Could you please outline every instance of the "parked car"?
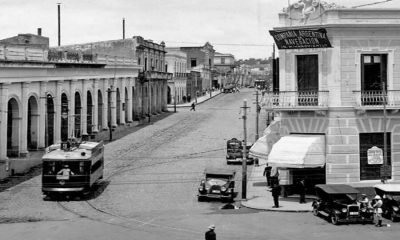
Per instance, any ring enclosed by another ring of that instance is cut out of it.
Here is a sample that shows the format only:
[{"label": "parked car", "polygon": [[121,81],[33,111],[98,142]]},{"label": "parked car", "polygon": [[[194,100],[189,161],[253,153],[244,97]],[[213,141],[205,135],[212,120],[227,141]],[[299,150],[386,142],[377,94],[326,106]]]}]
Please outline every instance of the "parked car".
[{"label": "parked car", "polygon": [[313,207],[313,213],[315,216],[322,215],[329,218],[332,224],[336,225],[342,222],[364,222],[373,223],[374,218],[373,209],[371,208],[366,209],[365,211],[360,209],[360,205],[357,201],[357,195],[359,192],[358,190],[348,185],[340,184],[319,184],[315,186],[315,187],[318,200],[315,200],[312,205]]},{"label": "parked car", "polygon": [[198,190],[198,200],[201,201],[209,198],[233,201],[235,194],[234,187],[235,189],[235,182],[234,178],[236,173],[235,170],[215,168],[206,168],[204,171],[204,176],[200,183]]},{"label": "parked car", "polygon": [[[227,164],[234,163],[242,163],[243,157],[243,142],[235,138],[233,138],[227,141],[227,154],[226,156]],[[254,161],[253,157],[249,156],[249,151],[253,144],[252,142],[247,142],[247,159],[246,157],[247,164],[252,164]]]},{"label": "parked car", "polygon": [[381,196],[383,202],[382,209],[382,215],[387,218],[391,219],[394,222],[400,219],[400,184],[379,184],[374,186],[376,194],[380,196]]}]

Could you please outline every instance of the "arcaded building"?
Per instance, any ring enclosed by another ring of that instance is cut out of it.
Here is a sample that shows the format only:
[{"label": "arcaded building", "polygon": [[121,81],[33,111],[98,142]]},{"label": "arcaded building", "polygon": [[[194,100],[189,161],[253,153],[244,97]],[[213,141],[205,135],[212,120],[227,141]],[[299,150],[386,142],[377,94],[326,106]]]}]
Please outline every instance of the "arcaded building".
[{"label": "arcaded building", "polygon": [[[81,138],[94,136],[101,131],[127,124],[132,124],[139,121],[150,114],[156,114],[166,110],[167,79],[169,75],[165,71],[164,46],[135,39],[125,39],[50,48],[48,38],[44,37],[39,35],[29,34],[23,34],[0,41],[0,179],[16,173],[21,173],[38,163],[30,159],[30,155],[39,149],[43,149],[52,144],[73,137]],[[144,56],[143,60],[138,64],[138,56]],[[139,79],[139,73],[143,72],[145,76]]]},{"label": "arcaded building", "polygon": [[266,147],[268,163],[279,170],[279,176],[282,185],[294,185],[300,179],[306,179],[309,184],[324,183],[343,183],[355,185],[372,185],[384,179],[393,182],[400,180],[400,94],[400,9],[347,8],[315,1],[312,7],[304,11],[305,6],[298,3],[292,5],[279,14],[280,25],[275,27],[270,33],[279,49],[279,86],[274,86],[278,91],[264,93],[262,106],[266,111],[275,113],[275,121],[266,130]]}]

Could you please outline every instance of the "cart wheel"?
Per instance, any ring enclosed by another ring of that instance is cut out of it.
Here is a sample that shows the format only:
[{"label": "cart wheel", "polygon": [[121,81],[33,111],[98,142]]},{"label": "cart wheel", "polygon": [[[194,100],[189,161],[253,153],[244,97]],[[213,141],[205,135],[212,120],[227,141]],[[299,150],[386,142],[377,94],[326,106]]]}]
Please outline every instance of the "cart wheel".
[{"label": "cart wheel", "polygon": [[333,216],[332,214],[330,218],[332,219],[330,219],[332,224],[334,225],[338,225],[339,222],[338,217],[336,214],[333,214]]},{"label": "cart wheel", "polygon": [[314,217],[315,216],[318,216],[319,214],[317,207],[314,207],[312,212],[313,212]]}]

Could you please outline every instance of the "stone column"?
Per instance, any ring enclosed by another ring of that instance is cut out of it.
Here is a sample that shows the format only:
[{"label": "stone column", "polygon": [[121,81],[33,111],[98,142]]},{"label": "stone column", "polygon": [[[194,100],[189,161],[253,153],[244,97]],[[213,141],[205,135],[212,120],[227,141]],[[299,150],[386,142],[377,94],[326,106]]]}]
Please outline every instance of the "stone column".
[{"label": "stone column", "polygon": [[[102,123],[103,130],[108,130],[108,121],[109,117],[108,112],[108,84],[103,84],[103,125]],[[103,82],[106,82],[106,79],[102,79]]]},{"label": "stone column", "polygon": [[[127,106],[126,107],[125,98],[125,80],[124,78],[120,78],[119,80],[120,82],[119,86],[121,86],[120,95],[120,104],[119,108],[120,110],[120,123],[121,125],[125,125],[125,110]],[[122,107],[125,106],[125,108]]]},{"label": "stone column", "polygon": [[114,129],[115,128],[117,127],[116,118],[117,117],[116,114],[116,95],[117,95],[116,92],[117,85],[115,84],[117,83],[115,79],[111,82],[113,82],[113,86],[111,90],[111,125]]},{"label": "stone column", "polygon": [[62,91],[63,81],[58,81],[56,85],[56,96],[52,99],[54,99],[55,109],[55,113],[54,118],[55,118],[54,137],[54,143],[60,142],[61,140],[61,97]]},{"label": "stone column", "polygon": [[133,102],[132,95],[132,86],[131,82],[132,80],[133,79],[129,78],[125,81],[127,81],[127,94],[128,94],[127,98],[127,102],[125,103],[127,111],[127,121],[128,123],[132,123],[133,121],[132,117],[133,107],[132,100]]},{"label": "stone column", "polygon": [[8,160],[7,155],[7,118],[8,104],[7,100],[8,96],[9,83],[3,83],[1,84],[0,85],[0,161],[6,161]]},{"label": "stone column", "polygon": [[69,110],[69,114],[68,112],[69,120],[69,129],[68,127],[69,134],[69,138],[75,136],[75,93],[77,82],[77,80],[71,80],[70,83],[70,93]]},{"label": "stone column", "polygon": [[93,105],[92,114],[92,122],[93,128],[92,126],[93,133],[97,133],[99,131],[98,114],[99,116],[98,109],[98,92],[99,86],[98,88],[99,80],[97,79],[93,79],[93,92],[92,97],[93,97],[92,101]]},{"label": "stone column", "polygon": [[20,135],[19,140],[20,138],[20,144],[19,155],[22,157],[26,157],[28,154],[27,144],[28,124],[28,90],[30,83],[28,82],[24,82],[22,83],[21,84],[21,99],[22,115],[21,117],[22,121]]},{"label": "stone column", "polygon": [[81,80],[82,92],[81,107],[82,105],[81,112],[81,129],[82,135],[87,135],[87,110],[88,112],[87,103],[87,96],[88,98],[87,91],[87,81],[84,79]]},{"label": "stone column", "polygon": [[45,137],[46,127],[46,119],[47,113],[46,115],[47,108],[46,110],[47,102],[46,104],[47,96],[47,82],[42,81],[41,83],[40,81],[39,101],[38,107],[39,115],[39,127],[38,132],[39,136],[38,143],[38,148],[41,149],[46,147]]}]

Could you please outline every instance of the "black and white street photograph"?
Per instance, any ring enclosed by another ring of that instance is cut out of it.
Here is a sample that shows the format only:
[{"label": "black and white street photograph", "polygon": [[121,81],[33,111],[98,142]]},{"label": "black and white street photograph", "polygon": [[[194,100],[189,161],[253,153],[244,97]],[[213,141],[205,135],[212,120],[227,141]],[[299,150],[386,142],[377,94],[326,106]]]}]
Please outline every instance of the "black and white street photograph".
[{"label": "black and white street photograph", "polygon": [[400,0],[67,0],[0,0],[0,240],[276,240],[397,239],[400,235]]}]

